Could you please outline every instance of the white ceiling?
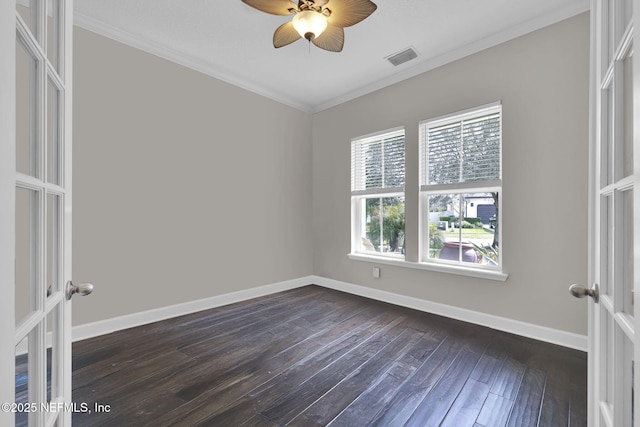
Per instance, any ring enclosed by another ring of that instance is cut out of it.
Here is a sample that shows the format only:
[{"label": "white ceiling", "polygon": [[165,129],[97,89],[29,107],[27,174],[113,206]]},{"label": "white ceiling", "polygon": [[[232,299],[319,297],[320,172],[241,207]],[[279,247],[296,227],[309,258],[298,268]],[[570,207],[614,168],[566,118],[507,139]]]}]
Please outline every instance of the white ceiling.
[{"label": "white ceiling", "polygon": [[[345,46],[341,53],[326,52],[302,40],[279,49],[272,47],[272,36],[275,29],[290,18],[262,13],[237,0],[75,0],[75,23],[79,26],[168,59],[305,111],[319,111],[381,88],[478,51],[578,14],[589,9],[589,0],[372,0],[379,6],[372,15],[357,25],[345,29]],[[384,58],[412,46],[419,53],[419,57],[395,68]]]}]

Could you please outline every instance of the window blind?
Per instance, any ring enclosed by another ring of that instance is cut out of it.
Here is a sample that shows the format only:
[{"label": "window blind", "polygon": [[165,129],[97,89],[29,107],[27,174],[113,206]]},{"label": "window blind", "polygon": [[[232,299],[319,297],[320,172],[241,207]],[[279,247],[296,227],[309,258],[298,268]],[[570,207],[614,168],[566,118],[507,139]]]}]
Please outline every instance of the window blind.
[{"label": "window blind", "polygon": [[361,192],[365,193],[380,190],[398,191],[404,189],[405,179],[405,163],[404,130],[390,132],[372,137],[368,137],[352,141],[351,153],[352,165],[351,186],[352,192]]},{"label": "window blind", "polygon": [[488,114],[433,126],[428,123],[423,124],[422,135],[426,137],[425,150],[427,161],[422,163],[427,167],[427,171],[423,171],[423,184],[434,185],[497,180],[501,178],[500,154],[501,140],[501,122],[500,111],[493,111]]}]

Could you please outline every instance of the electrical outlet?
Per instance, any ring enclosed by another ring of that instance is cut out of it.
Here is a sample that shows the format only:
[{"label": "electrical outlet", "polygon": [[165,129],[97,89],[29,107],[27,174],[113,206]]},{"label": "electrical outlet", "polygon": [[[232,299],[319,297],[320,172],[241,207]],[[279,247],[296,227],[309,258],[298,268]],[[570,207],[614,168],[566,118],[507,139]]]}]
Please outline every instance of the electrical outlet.
[{"label": "electrical outlet", "polygon": [[380,278],[380,268],[378,267],[373,267],[373,278],[377,278],[376,279]]}]

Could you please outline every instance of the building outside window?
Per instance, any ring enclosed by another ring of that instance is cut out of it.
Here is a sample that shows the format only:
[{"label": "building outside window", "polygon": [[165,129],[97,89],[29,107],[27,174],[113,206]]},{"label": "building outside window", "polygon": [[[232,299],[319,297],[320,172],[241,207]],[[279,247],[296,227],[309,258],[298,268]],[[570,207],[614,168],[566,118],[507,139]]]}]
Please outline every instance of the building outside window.
[{"label": "building outside window", "polygon": [[405,196],[404,192],[405,180],[405,154],[404,129],[395,129],[358,138],[352,140],[351,151],[352,174],[351,180],[352,216],[352,253],[358,253],[403,258],[405,250]]}]

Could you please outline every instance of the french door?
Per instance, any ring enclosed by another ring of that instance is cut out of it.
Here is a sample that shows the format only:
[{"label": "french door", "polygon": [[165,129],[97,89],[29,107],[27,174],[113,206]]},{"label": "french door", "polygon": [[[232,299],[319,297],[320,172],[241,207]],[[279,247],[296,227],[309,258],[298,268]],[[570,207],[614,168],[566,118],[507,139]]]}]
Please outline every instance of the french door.
[{"label": "french door", "polygon": [[640,311],[634,295],[640,295],[640,182],[638,178],[640,171],[640,77],[640,64],[633,48],[640,46],[638,18],[640,10],[640,0],[591,0],[591,114],[590,227],[590,280],[593,284],[589,306],[590,336],[589,395],[589,425],[594,426],[618,427],[640,425],[640,374],[636,374],[636,361],[640,361],[640,338],[635,338],[635,330],[640,331]]},{"label": "french door", "polygon": [[71,426],[71,308],[67,292],[71,271],[71,97],[72,0],[19,0],[1,2],[0,9],[0,117],[0,241],[0,277],[3,297],[0,301],[0,340],[2,347],[0,358],[0,425]]}]

